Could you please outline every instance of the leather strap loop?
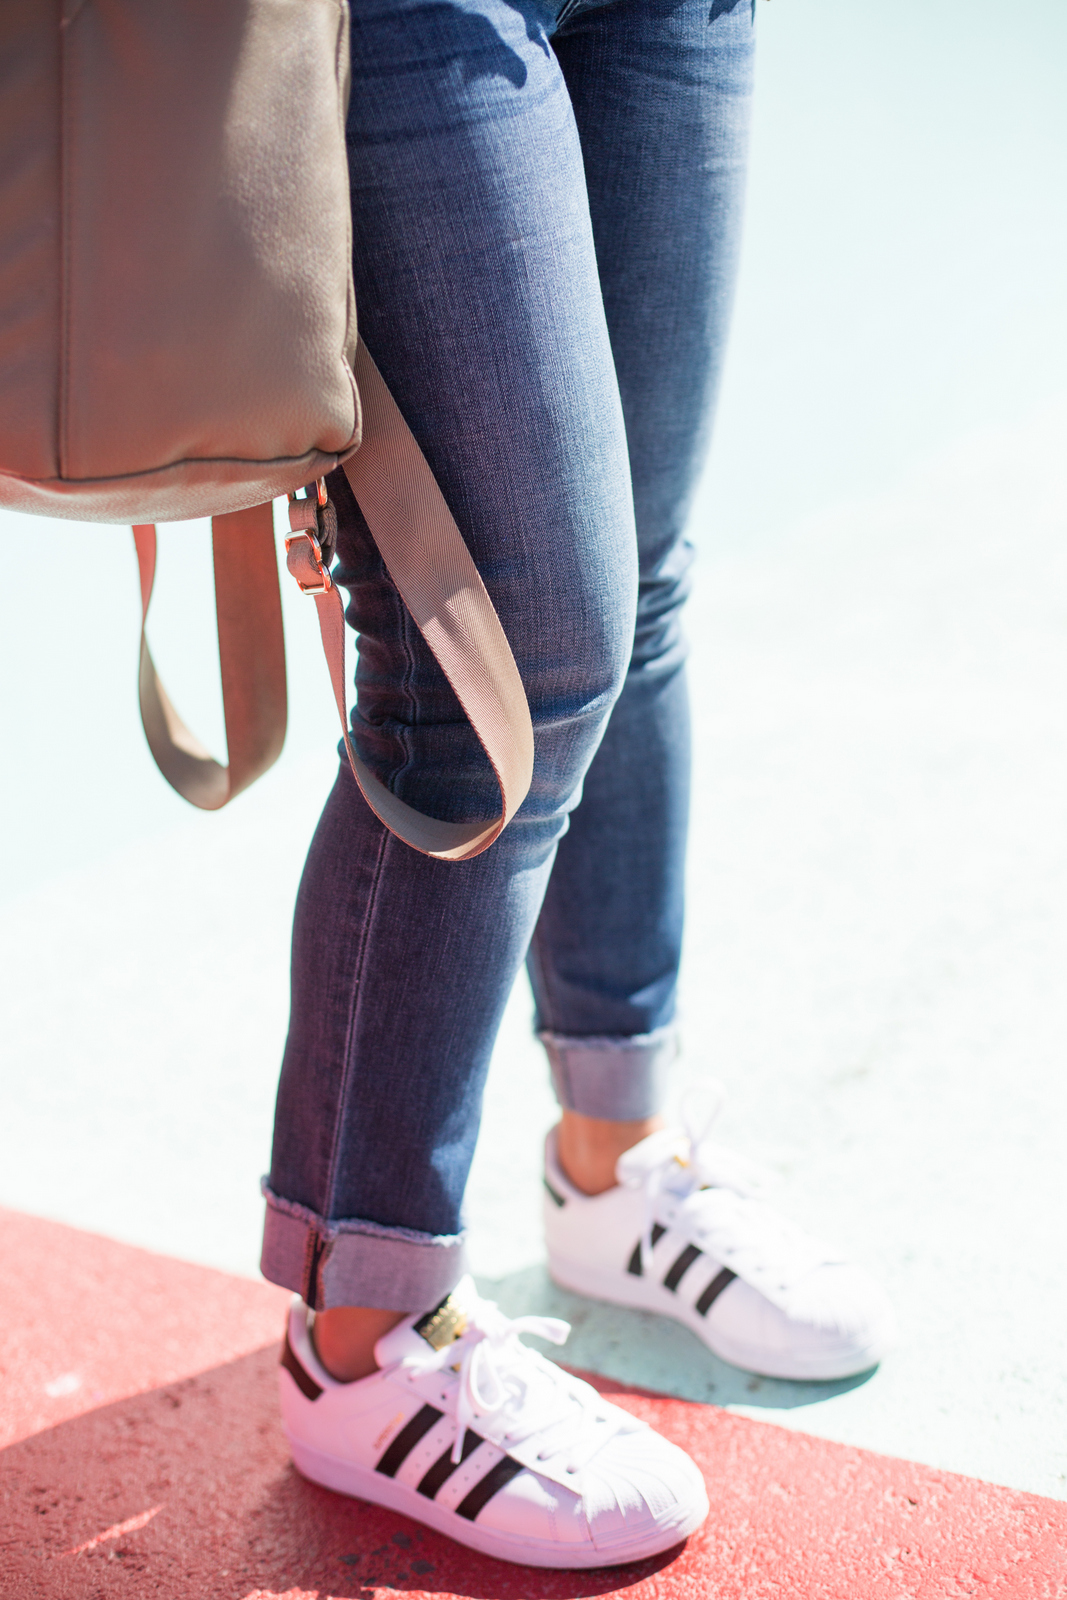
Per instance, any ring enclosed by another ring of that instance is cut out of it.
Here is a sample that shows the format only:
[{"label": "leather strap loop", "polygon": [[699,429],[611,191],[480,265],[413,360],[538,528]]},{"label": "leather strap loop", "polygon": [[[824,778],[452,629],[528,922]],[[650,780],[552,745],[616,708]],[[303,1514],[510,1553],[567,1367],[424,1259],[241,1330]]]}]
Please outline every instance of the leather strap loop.
[{"label": "leather strap loop", "polygon": [[501,813],[489,822],[451,823],[428,817],[391,795],[351,748],[345,702],[343,605],[335,587],[315,597],[323,641],[352,770],[367,802],[387,827],[415,849],[438,859],[460,861],[482,853],[499,835],[528,793],[533,767],[533,734],[527,698],[507,638],[472,558],[426,460],[361,338],[353,364],[363,412],[363,436],[359,450],[344,463],[344,470],[386,566],[407,607],[452,686],[495,772],[501,793]]},{"label": "leather strap loop", "polygon": [[[364,798],[385,826],[414,849],[440,860],[466,860],[489,848],[523,801],[532,777],[533,735],[528,704],[512,652],[487,591],[429,467],[362,341],[358,343],[355,370],[363,411],[363,442],[344,470],[393,581],[461,703],[499,780],[501,809],[493,820],[453,823],[426,816],[392,794],[358,756],[351,742],[346,701],[345,622],[342,598],[323,571],[311,543],[314,506],[294,501],[293,526],[309,530],[289,541],[288,569],[315,601],[323,646],[349,762]],[[283,747],[286,719],[284,648],[271,505],[213,519],[213,541],[219,634],[229,767],[217,763],[178,717],[156,673],[145,634],[156,560],[156,532],[152,524],[134,527],[142,595],[140,704],[147,741],[164,776],[184,798],[205,809],[219,809],[270,766]]]},{"label": "leather strap loop", "polygon": [[141,718],[150,750],[166,780],[188,801],[208,811],[221,808],[269,768],[280,754],[286,732],[287,704],[284,644],[271,503],[216,518],[212,524],[216,603],[228,760],[226,767],[215,760],[179,717],[157,674],[146,637],[146,623],[155,577],[157,542],[155,525],[136,525],[133,531],[138,560],[142,605],[139,684]]}]

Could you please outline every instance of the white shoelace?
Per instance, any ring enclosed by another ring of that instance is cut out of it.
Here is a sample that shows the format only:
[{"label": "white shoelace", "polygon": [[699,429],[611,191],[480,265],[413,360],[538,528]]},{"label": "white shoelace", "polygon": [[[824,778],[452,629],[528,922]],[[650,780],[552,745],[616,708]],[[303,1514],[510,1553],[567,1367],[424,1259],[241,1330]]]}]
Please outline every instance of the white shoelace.
[{"label": "white shoelace", "polygon": [[683,1133],[666,1130],[648,1137],[619,1160],[618,1176],[623,1186],[644,1192],[644,1223],[640,1239],[641,1271],[648,1276],[652,1270],[653,1230],[657,1223],[676,1227],[697,1242],[706,1252],[759,1288],[786,1289],[814,1267],[840,1259],[827,1245],[804,1232],[768,1206],[762,1196],[774,1183],[773,1175],[740,1155],[710,1141],[709,1135],[722,1107],[722,1092],[716,1091],[713,1108],[699,1121],[692,1098],[682,1102]]},{"label": "white shoelace", "polygon": [[570,1325],[560,1319],[530,1315],[510,1320],[494,1303],[479,1299],[471,1310],[464,1333],[440,1350],[406,1356],[402,1364],[416,1376],[458,1368],[457,1431],[451,1454],[452,1462],[460,1463],[466,1431],[479,1421],[490,1423],[505,1443],[518,1444],[538,1434],[543,1435],[538,1459],[545,1460],[564,1449],[568,1450],[567,1474],[578,1474],[610,1437],[629,1426],[631,1418],[599,1412],[594,1402],[576,1388],[576,1381],[519,1341],[523,1331],[562,1346],[570,1332]]}]

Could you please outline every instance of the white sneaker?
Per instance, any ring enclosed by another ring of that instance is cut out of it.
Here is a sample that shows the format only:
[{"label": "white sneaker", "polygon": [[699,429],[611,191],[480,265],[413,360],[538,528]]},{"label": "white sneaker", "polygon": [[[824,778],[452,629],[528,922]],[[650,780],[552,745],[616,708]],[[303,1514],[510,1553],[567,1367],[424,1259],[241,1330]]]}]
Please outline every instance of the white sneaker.
[{"label": "white sneaker", "polygon": [[489,1556],[541,1567],[583,1568],[609,1566],[655,1555],[681,1542],[702,1523],[710,1507],[698,1468],[683,1451],[518,1340],[523,1330],[562,1344],[570,1329],[566,1322],[540,1317],[507,1318],[465,1279],[435,1311],[403,1321],[374,1346],[381,1371],[347,1384],[332,1379],[315,1356],[309,1335],[307,1307],[298,1298],[293,1301],[280,1362],[282,1421],[296,1466],[305,1476],[332,1489],[391,1507]]},{"label": "white sneaker", "polygon": [[893,1341],[893,1316],[884,1292],[868,1275],[776,1213],[755,1195],[741,1158],[668,1129],[649,1136],[621,1157],[615,1170],[619,1186],[591,1198],[579,1192],[562,1173],[553,1129],[546,1140],[544,1217],[551,1277],[564,1288],[620,1305],[659,1312],[685,1324],[721,1359],[759,1374],[786,1379],[827,1380],[859,1374],[879,1362]]}]

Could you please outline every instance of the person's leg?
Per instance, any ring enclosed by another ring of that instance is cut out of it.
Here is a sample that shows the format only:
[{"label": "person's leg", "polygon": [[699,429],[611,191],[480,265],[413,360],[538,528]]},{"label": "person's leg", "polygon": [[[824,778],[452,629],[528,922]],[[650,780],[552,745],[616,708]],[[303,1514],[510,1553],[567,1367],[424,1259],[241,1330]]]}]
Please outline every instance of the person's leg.
[{"label": "person's leg", "polygon": [[612,1183],[616,1157],[654,1126],[675,1045],[673,1023],[681,943],[689,781],[689,720],[680,611],[689,587],[688,511],[704,458],[723,355],[737,259],[748,130],[753,24],[751,0],[613,0],[576,6],[554,39],[581,136],[600,280],[626,422],[640,560],[639,612],[629,670],[554,865],[529,958],[538,1016],[563,1110],[559,1154],[575,1185],[593,1194]]},{"label": "person's leg", "polygon": [[571,13],[556,42],[581,132],[601,282],[626,421],[641,561],[641,586],[633,656],[627,680],[585,781],[584,798],[559,849],[537,931],[532,962],[540,1019],[564,1111],[547,1143],[544,1206],[550,1270],[562,1286],[679,1319],[721,1358],[754,1371],[789,1378],[838,1378],[870,1368],[892,1343],[892,1314],[876,1283],[751,1194],[744,1164],[695,1133],[651,1132],[673,1043],[688,787],[688,727],[679,614],[689,565],[683,526],[704,450],[722,353],[735,264],[746,139],[752,40],[751,0],[588,0]]},{"label": "person's leg", "polygon": [[[363,0],[352,12],[354,86],[349,124],[357,298],[363,335],[430,462],[500,613],[529,696],[537,744],[533,787],[520,813],[486,855],[458,865],[423,858],[384,831],[342,768],[311,847],[295,913],[292,1015],[280,1084],[263,1259],[265,1275],[300,1292],[312,1307],[421,1311],[446,1294],[462,1273],[461,1199],[476,1136],[484,1076],[502,1010],[529,941],[558,841],[626,669],[636,601],[636,552],[623,420],[603,311],[577,134],[564,81],[541,33],[509,4],[426,6],[406,0]],[[354,729],[362,754],[401,797],[439,816],[492,815],[497,786],[454,697],[391,586],[341,474],[330,481],[340,516],[340,581],[351,590],[349,618],[361,636]]]}]

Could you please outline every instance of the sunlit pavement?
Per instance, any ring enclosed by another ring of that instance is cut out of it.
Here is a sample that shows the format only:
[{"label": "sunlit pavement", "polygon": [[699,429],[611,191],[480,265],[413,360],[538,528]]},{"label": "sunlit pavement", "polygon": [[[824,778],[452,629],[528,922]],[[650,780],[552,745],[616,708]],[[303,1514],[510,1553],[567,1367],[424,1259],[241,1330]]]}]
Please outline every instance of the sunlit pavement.
[{"label": "sunlit pavement", "polygon": [[528,1600],[625,1593],[634,1600],[819,1596],[829,1600],[1056,1595],[1067,1581],[1067,1507],[1059,1503],[787,1432],[720,1411],[595,1379],[612,1397],[687,1448],[705,1472],[713,1512],[685,1546],[648,1561],[594,1573],[542,1572],[481,1557],[399,1515],[330,1493],[302,1480],[289,1463],[276,1423],[277,1326],[285,1296],[265,1285],[154,1256],[58,1225],[6,1214],[0,1285],[7,1329],[0,1346],[8,1388],[4,1415],[0,1581],[11,1600],[84,1600],[148,1594],[163,1600],[310,1600],[404,1593],[425,1596]]},{"label": "sunlit pavement", "polygon": [[[826,424],[824,473],[841,458],[841,490],[793,474],[793,498],[770,481],[794,464],[784,414],[744,438],[744,382],[727,383],[721,438],[741,466],[720,466],[694,525],[703,545],[690,624],[698,756],[681,1088],[711,1072],[729,1090],[721,1134],[779,1175],[783,1202],[883,1275],[901,1309],[902,1344],[878,1372],[850,1385],[763,1382],[715,1361],[686,1331],[559,1292],[547,1283],[539,1234],[538,1140],[554,1115],[522,985],[513,997],[494,1062],[470,1196],[471,1247],[483,1287],[511,1310],[553,1311],[572,1320],[571,1364],[678,1401],[637,1401],[691,1445],[716,1488],[711,1523],[689,1553],[659,1570],[568,1584],[403,1544],[412,1526],[305,1489],[286,1469],[270,1403],[280,1294],[254,1281],[273,1092],[286,1015],[288,919],[304,849],[334,769],[332,715],[310,616],[287,595],[292,735],[280,768],[222,816],[188,815],[149,766],[132,701],[137,605],[129,534],[5,519],[3,539],[41,536],[46,588],[4,592],[7,899],[0,903],[2,1079],[0,1204],[106,1235],[105,1241],[2,1218],[4,1425],[19,1442],[0,1462],[16,1510],[0,1538],[12,1595],[364,1595],[391,1587],[468,1595],[841,1595],[1061,1595],[1067,1485],[1067,1164],[1063,1159],[1067,972],[1067,405],[1043,402],[973,430],[966,404],[925,456],[909,441],[892,487],[850,469],[871,441],[815,371],[811,408]],[[217,712],[201,676],[181,676],[190,651],[210,649],[209,608],[183,609],[205,567],[202,538],[185,566],[164,551],[155,651],[184,711],[218,743]],[[778,526],[773,538],[706,537],[739,510],[745,480]],[[791,392],[803,448],[814,450],[803,370]],[[738,349],[758,355],[743,287]],[[906,374],[890,381],[898,413],[909,403]],[[1039,1502],[975,1485],[975,1479],[1048,1498]],[[1056,340],[1038,316],[1032,339]]]}]

